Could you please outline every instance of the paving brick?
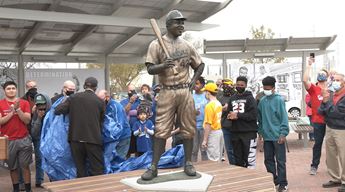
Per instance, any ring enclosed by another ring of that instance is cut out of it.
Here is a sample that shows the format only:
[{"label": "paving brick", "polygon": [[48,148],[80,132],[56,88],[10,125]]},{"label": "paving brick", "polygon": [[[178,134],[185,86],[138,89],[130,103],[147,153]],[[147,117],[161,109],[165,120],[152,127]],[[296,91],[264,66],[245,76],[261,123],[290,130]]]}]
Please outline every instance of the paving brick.
[{"label": "paving brick", "polygon": [[[287,155],[287,172],[290,192],[337,192],[337,188],[327,189],[322,188],[322,183],[327,182],[330,178],[327,173],[325,161],[325,150],[323,146],[322,155],[317,175],[313,176],[309,174],[310,165],[312,156],[312,150],[313,142],[309,142],[307,148],[303,148],[303,144],[302,140],[298,140],[298,135],[292,132],[288,137],[288,143],[290,151]],[[10,192],[12,188],[11,180],[8,171],[1,167],[0,168],[0,192]],[[265,171],[266,169],[264,165],[263,152],[258,152],[257,161],[257,167],[256,169]],[[39,189],[33,188],[33,191],[38,192],[44,191],[43,189]],[[32,172],[32,183],[34,186],[34,178],[35,174]],[[47,176],[44,181],[48,182]],[[34,171],[32,163],[32,169]]]}]

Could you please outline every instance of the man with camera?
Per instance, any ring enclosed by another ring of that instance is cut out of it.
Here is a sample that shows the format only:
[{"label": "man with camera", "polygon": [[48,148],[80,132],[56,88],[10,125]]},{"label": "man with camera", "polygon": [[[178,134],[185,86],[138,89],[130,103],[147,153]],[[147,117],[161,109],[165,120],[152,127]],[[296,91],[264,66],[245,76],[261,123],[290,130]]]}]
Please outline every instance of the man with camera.
[{"label": "man with camera", "polygon": [[320,161],[323,141],[324,139],[326,127],[323,116],[318,113],[318,109],[321,104],[323,99],[322,94],[322,89],[326,89],[327,87],[328,71],[324,70],[319,71],[317,75],[317,83],[311,83],[309,79],[310,79],[310,74],[312,65],[315,61],[313,52],[311,53],[308,62],[306,66],[306,70],[303,77],[303,81],[305,89],[309,93],[312,112],[311,122],[314,129],[314,136],[315,142],[313,148],[312,161],[310,171],[310,175],[316,175],[317,171]]},{"label": "man with camera", "polygon": [[[140,103],[140,100],[135,90],[135,86],[131,84],[128,87],[128,98],[125,99],[120,102],[120,103],[125,109],[127,116],[129,120],[129,124],[132,131],[132,128],[134,124],[137,120],[137,109]],[[131,138],[130,145],[127,156],[128,158],[132,153],[136,153],[136,142],[135,138],[133,134],[131,134]]]}]

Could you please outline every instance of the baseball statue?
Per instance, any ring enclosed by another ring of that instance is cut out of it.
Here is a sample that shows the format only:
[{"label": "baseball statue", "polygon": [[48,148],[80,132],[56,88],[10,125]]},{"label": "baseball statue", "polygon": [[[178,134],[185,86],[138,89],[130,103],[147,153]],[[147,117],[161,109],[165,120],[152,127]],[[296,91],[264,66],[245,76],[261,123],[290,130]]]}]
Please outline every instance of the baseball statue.
[{"label": "baseball statue", "polygon": [[[151,42],[149,46],[145,63],[149,74],[158,76],[161,87],[160,95],[157,101],[157,111],[156,122],[153,145],[153,153],[152,164],[141,177],[144,180],[151,180],[158,175],[157,167],[160,157],[165,150],[166,140],[169,137],[177,118],[181,122],[180,131],[183,137],[183,143],[185,156],[184,173],[189,176],[196,176],[196,171],[191,160],[193,145],[193,139],[196,127],[196,113],[193,98],[191,91],[194,88],[195,82],[200,76],[204,69],[204,64],[196,50],[192,45],[180,37],[184,31],[184,22],[186,19],[179,10],[171,10],[166,17],[166,22],[167,34]],[[190,79],[190,66],[194,71],[194,75]]]}]

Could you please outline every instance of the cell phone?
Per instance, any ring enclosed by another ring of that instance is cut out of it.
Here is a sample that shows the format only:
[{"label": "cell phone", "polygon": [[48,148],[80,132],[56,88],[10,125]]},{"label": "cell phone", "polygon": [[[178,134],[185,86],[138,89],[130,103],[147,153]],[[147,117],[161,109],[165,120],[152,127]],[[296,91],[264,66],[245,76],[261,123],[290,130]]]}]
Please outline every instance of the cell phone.
[{"label": "cell phone", "polygon": [[310,57],[313,58],[315,58],[315,54],[314,53],[310,53]]}]

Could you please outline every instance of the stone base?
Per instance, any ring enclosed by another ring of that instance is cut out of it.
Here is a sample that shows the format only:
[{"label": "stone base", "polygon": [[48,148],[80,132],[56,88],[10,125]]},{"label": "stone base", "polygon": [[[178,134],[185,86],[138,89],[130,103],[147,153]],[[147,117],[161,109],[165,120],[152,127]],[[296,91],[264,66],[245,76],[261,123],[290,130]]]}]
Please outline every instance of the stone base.
[{"label": "stone base", "polygon": [[[142,191],[199,191],[207,191],[208,186],[209,186],[213,179],[213,176],[203,173],[197,171],[197,176],[193,177],[189,177],[188,179],[182,179],[186,176],[183,171],[173,171],[175,172],[170,172],[159,174],[158,177],[154,179],[155,181],[151,184],[146,181],[143,182],[140,177],[134,177],[122,179],[121,183],[125,184],[137,190]],[[173,177],[179,177],[183,177],[179,179]],[[143,183],[145,184],[138,184]]]}]

